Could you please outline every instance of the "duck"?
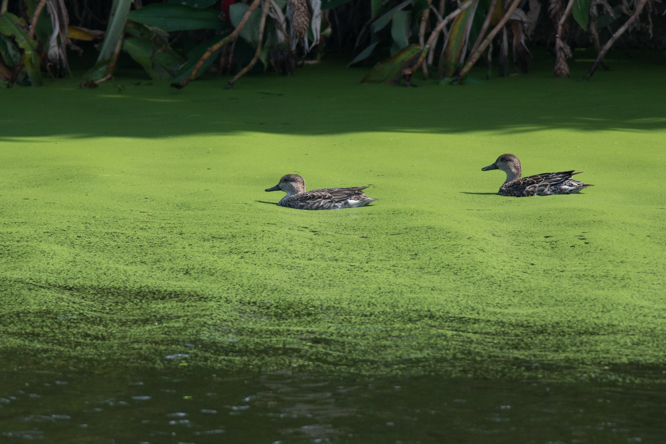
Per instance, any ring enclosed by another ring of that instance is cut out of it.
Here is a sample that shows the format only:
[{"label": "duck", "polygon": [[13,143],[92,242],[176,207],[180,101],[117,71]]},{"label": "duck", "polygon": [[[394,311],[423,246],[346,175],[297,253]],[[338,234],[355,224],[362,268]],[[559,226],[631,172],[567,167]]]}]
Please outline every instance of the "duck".
[{"label": "duck", "polygon": [[266,189],[265,192],[278,191],[283,191],[287,193],[278,203],[278,206],[308,210],[325,210],[361,207],[379,199],[370,198],[363,193],[367,186],[344,188],[329,188],[306,191],[305,182],[301,176],[297,174],[287,174],[282,177],[277,185],[271,188]]},{"label": "duck", "polygon": [[503,196],[524,197],[538,195],[545,196],[549,195],[578,193],[583,189],[594,185],[570,179],[572,176],[583,172],[566,171],[553,173],[545,173],[522,178],[522,169],[520,161],[517,156],[510,154],[501,154],[494,163],[482,168],[482,171],[486,171],[498,169],[504,171],[507,176],[506,180],[499,190],[498,194]]}]

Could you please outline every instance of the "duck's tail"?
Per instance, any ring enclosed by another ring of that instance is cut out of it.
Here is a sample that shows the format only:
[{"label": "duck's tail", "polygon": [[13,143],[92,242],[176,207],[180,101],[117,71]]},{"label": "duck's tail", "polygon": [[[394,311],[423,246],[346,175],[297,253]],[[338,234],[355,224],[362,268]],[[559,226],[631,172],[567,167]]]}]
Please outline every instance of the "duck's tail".
[{"label": "duck's tail", "polygon": [[366,197],[358,200],[350,199],[347,201],[350,207],[360,207],[365,206],[379,199]]},{"label": "duck's tail", "polygon": [[[595,185],[589,184],[583,182],[570,179],[566,181],[562,188],[568,193],[575,193],[579,192],[583,189]],[[571,176],[583,173],[582,171],[578,171],[580,172],[575,172],[571,174]]]},{"label": "duck's tail", "polygon": [[594,185],[572,180],[568,180],[562,184],[561,188],[562,194],[568,194],[577,193],[587,187],[594,186]]}]

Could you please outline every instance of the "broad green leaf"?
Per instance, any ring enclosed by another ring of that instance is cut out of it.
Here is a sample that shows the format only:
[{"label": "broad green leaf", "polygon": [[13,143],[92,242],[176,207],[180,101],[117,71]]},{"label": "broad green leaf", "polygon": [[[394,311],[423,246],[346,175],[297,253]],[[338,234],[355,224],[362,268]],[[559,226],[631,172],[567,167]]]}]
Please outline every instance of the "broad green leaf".
[{"label": "broad green leaf", "polygon": [[211,6],[217,2],[217,0],[170,0],[166,3],[171,4],[178,4],[187,6],[195,8],[207,8]]},{"label": "broad green leaf", "polygon": [[478,0],[467,0],[464,3],[472,1],[476,3],[464,11],[454,20],[451,27],[444,51],[440,61],[439,67],[440,77],[450,77],[454,75],[456,71],[460,69],[464,60],[462,60],[464,50],[467,44],[473,20],[478,4]]},{"label": "broad green leaf", "polygon": [[[11,41],[7,37],[0,35],[0,80],[10,80],[14,72],[10,68],[14,67],[20,58],[20,54]],[[16,58],[12,55],[17,54]]]},{"label": "broad green leaf", "polygon": [[391,31],[392,38],[395,43],[391,51],[391,55],[395,55],[400,50],[408,46],[411,13],[407,11],[396,11],[393,16]]},{"label": "broad green leaf", "polygon": [[37,53],[37,44],[21,26],[24,22],[12,13],[6,12],[0,18],[0,34],[9,37],[14,37],[16,44],[25,52],[24,64],[31,86],[42,86],[39,57]]},{"label": "broad green leaf", "polygon": [[113,54],[117,44],[118,39],[122,37],[129,12],[133,0],[114,0],[105,35],[105,38],[97,61],[109,60]]},{"label": "broad green leaf", "polygon": [[[252,13],[248,21],[241,31],[240,36],[249,43],[256,47],[259,40],[259,29],[261,18],[261,13],[260,8],[256,8]],[[230,6],[230,19],[233,26],[236,28],[249,8],[248,5],[241,3],[237,3]]]},{"label": "broad green leaf", "polygon": [[365,59],[369,57],[374,49],[380,42],[380,41],[373,43],[366,48],[360,53],[347,65],[348,67]]},{"label": "broad green leaf", "polygon": [[143,7],[144,8],[130,12],[129,17],[130,20],[150,26],[155,27],[168,32],[188,30],[209,29],[224,30],[229,28],[228,24],[219,18],[219,13],[211,9],[199,9],[188,6],[176,4],[154,4]]},{"label": "broad green leaf", "polygon": [[402,71],[406,68],[411,67],[423,50],[417,45],[411,45],[403,49],[393,56],[380,62],[374,67],[370,71],[360,83],[378,83],[395,84],[400,82],[403,78]]},{"label": "broad green leaf", "polygon": [[371,0],[371,17],[372,19],[376,18],[379,14],[382,8],[382,6],[383,0]]},{"label": "broad green leaf", "polygon": [[583,29],[587,30],[589,22],[589,14],[590,0],[574,0],[572,8],[572,13],[574,18]]},{"label": "broad green leaf", "polygon": [[119,39],[123,36],[128,14],[133,0],[114,0],[109,18],[104,40],[95,66],[85,73],[83,77],[84,82],[99,80],[109,74],[108,70],[108,66],[116,48]]},{"label": "broad green leaf", "polygon": [[131,57],[136,61],[143,66],[153,80],[164,79],[174,79],[178,73],[179,69],[183,62],[182,58],[168,48],[158,45],[147,39],[132,37],[125,40],[123,44],[123,49],[127,50]]},{"label": "broad green leaf", "polygon": [[[177,81],[182,81],[188,77],[201,57],[205,54],[210,47],[216,44],[226,37],[225,35],[218,35],[199,44],[190,51],[187,56],[187,60],[180,68],[179,73],[175,79]],[[205,72],[212,64],[216,59],[222,49],[221,47],[206,60],[199,71],[199,75]]]},{"label": "broad green leaf", "polygon": [[326,10],[333,9],[346,3],[350,2],[352,0],[322,0],[321,3],[321,10]]},{"label": "broad green leaf", "polygon": [[109,60],[98,61],[84,76],[83,79],[84,81],[97,80],[104,78],[108,74],[108,70]]},{"label": "broad green leaf", "polygon": [[396,12],[401,10],[415,1],[416,0],[406,0],[393,8],[373,22],[372,26],[373,32],[377,32],[385,27],[391,20]]},{"label": "broad green leaf", "polygon": [[15,46],[13,42],[10,38],[0,34],[0,54],[2,57],[5,65],[11,68],[15,67],[19,62],[21,58],[21,54],[19,49]]}]

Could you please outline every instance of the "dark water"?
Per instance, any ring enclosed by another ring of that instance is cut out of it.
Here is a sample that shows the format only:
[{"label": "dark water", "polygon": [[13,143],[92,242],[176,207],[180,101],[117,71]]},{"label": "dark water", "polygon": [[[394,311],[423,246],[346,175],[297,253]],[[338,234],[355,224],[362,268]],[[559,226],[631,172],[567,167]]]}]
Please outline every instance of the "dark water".
[{"label": "dark water", "polygon": [[121,374],[42,373],[16,370],[0,372],[0,443],[38,441],[52,443],[360,443],[666,443],[666,394],[662,385],[617,386],[588,383],[563,384],[446,379],[433,377],[380,379],[338,379],[284,375],[225,376],[194,372],[144,373],[127,371]]}]

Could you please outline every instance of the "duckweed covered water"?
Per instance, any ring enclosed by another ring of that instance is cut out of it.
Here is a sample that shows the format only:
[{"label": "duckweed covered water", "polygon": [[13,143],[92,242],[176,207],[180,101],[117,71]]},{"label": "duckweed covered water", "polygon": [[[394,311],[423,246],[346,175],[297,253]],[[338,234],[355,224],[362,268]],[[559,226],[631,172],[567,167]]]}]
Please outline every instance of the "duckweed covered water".
[{"label": "duckweed covered water", "polygon": [[[0,352],[19,368],[196,367],[222,373],[233,371],[379,375],[418,374],[511,379],[661,381],[665,378],[666,191],[663,184],[665,123],[664,60],[636,52],[631,64],[621,53],[610,60],[613,72],[599,72],[587,83],[552,78],[548,59],[530,75],[456,87],[421,81],[418,88],[360,86],[363,72],[332,62],[299,70],[294,78],[248,77],[226,92],[224,79],[198,81],[180,92],[142,78],[133,70],[95,90],[80,90],[72,79],[55,80],[45,88],[16,88],[2,92],[3,111],[0,117]],[[525,174],[572,169],[585,171],[578,179],[596,185],[579,195],[516,199],[496,196],[503,174],[479,170],[507,151],[521,157]],[[303,175],[309,188],[370,185],[367,195],[382,199],[363,209],[317,212],[298,211],[275,206],[281,195],[263,192],[289,172]],[[589,67],[589,60],[572,62],[574,78]]]}]

